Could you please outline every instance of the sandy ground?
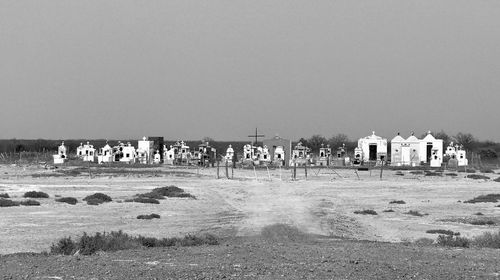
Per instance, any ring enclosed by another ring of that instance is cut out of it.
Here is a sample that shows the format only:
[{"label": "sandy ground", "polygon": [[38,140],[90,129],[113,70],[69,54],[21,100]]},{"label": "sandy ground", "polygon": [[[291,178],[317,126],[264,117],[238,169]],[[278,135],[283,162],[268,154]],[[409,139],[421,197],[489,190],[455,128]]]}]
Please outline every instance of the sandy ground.
[{"label": "sandy ground", "polygon": [[[216,179],[216,169],[174,169],[163,167],[156,169],[154,175],[151,171],[97,175],[92,178],[85,174],[77,176],[33,177],[33,174],[50,174],[57,171],[42,169],[41,167],[0,166],[0,193],[8,193],[13,200],[23,200],[22,196],[26,191],[36,190],[48,193],[51,198],[37,199],[42,205],[30,207],[23,206],[0,208],[1,219],[0,254],[31,251],[36,252],[48,250],[51,243],[64,236],[78,236],[85,232],[90,233],[106,231],[122,230],[128,233],[159,237],[184,235],[189,233],[210,232],[222,236],[250,236],[259,233],[262,227],[279,222],[296,226],[304,232],[330,236],[346,237],[355,239],[397,242],[415,240],[422,237],[435,238],[436,236],[425,232],[430,229],[448,229],[469,237],[488,231],[498,231],[500,207],[495,207],[498,203],[484,203],[470,204],[461,202],[483,194],[500,193],[500,184],[491,180],[475,180],[464,178],[465,173],[458,173],[457,177],[446,176],[438,177],[411,174],[403,170],[404,176],[396,176],[395,171],[385,170],[380,180],[380,171],[358,171],[358,175],[351,169],[330,170],[324,169],[308,170],[309,175],[306,180],[303,169],[298,172],[298,181],[290,180],[291,170],[234,170],[234,179]],[[138,193],[144,193],[154,188],[169,185],[175,185],[194,195],[198,199],[168,198],[156,204],[127,203],[122,201]],[[101,191],[113,198],[113,202],[92,206],[81,201],[85,196]],[[457,222],[461,219],[491,219],[498,223],[494,226],[479,226]],[[76,197],[79,201],[77,205],[55,202],[55,195]],[[136,220],[137,215],[151,213],[161,214],[161,219],[147,220]],[[365,209],[377,210],[378,215],[359,215],[352,212]],[[411,209],[428,215],[420,217],[403,214]],[[404,200],[407,204],[388,204],[393,200]],[[494,180],[499,175],[485,173]],[[382,212],[390,208],[395,212]],[[480,211],[484,216],[475,216]]]}]

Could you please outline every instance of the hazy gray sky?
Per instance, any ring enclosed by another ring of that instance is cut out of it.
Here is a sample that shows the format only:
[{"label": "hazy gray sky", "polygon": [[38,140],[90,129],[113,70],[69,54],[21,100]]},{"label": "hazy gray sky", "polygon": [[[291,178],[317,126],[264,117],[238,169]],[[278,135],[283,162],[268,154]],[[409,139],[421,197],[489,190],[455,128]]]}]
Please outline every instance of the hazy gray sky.
[{"label": "hazy gray sky", "polygon": [[145,135],[157,135],[172,139],[200,139],[205,136],[220,140],[241,140],[253,132],[256,126],[268,137],[276,133],[292,139],[320,134],[328,137],[341,131],[354,139],[368,135],[373,131],[391,139],[398,131],[407,136],[413,130],[419,135],[429,130],[444,130],[450,134],[469,131],[481,139],[500,140],[499,118],[500,90],[500,1],[488,0],[343,1],[329,0],[298,1],[292,0],[128,1],[124,0],[42,1],[1,0],[0,8],[0,138],[83,138],[138,139]]}]

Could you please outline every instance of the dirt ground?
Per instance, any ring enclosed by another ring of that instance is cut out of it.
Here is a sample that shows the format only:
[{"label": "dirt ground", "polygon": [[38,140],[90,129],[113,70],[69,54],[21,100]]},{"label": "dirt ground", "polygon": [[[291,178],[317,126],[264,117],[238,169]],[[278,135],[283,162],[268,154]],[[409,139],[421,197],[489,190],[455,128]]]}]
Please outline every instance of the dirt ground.
[{"label": "dirt ground", "polygon": [[[91,178],[85,171],[73,177],[60,172],[75,167],[62,167],[55,170],[46,170],[38,166],[5,166],[0,166],[0,193],[8,193],[13,200],[21,200],[25,192],[34,190],[48,193],[50,198],[37,199],[42,205],[30,207],[25,206],[0,208],[1,216],[0,254],[23,252],[39,252],[49,250],[50,244],[65,236],[78,236],[85,232],[89,233],[120,230],[130,234],[158,237],[182,236],[188,233],[209,232],[222,237],[245,237],[257,235],[264,226],[280,223],[296,226],[303,232],[330,237],[342,237],[359,240],[398,242],[415,240],[424,237],[435,239],[436,235],[425,233],[430,229],[448,229],[469,237],[488,231],[498,231],[500,207],[495,207],[498,203],[481,203],[471,204],[462,202],[482,194],[500,193],[500,183],[490,180],[476,180],[464,178],[467,174],[454,172],[459,176],[428,176],[412,174],[408,171],[402,171],[402,176],[391,170],[385,170],[380,180],[380,170],[356,172],[351,169],[310,169],[306,180],[304,170],[298,170],[297,180],[291,181],[291,170],[248,170],[234,169],[234,179],[216,179],[216,169],[175,169],[164,167],[139,169],[121,169],[115,173],[93,170]],[[135,194],[146,192],[154,188],[168,185],[175,185],[194,195],[197,199],[179,198],[168,198],[157,204],[147,204],[123,202]],[[112,202],[94,206],[88,205],[81,199],[96,192],[102,192],[112,197]],[[458,221],[477,218],[494,220],[498,224],[491,226],[472,225]],[[79,199],[77,206],[55,202],[55,196],[70,196]],[[157,213],[162,219],[146,220],[136,220],[137,215]],[[367,209],[375,210],[379,215],[360,215],[353,212]],[[426,215],[420,217],[404,214],[412,209]],[[393,200],[403,200],[407,204],[388,204]],[[499,176],[494,174],[484,174],[494,179]],[[382,212],[390,208],[395,212]],[[225,171],[221,168],[220,173],[223,177]]]}]

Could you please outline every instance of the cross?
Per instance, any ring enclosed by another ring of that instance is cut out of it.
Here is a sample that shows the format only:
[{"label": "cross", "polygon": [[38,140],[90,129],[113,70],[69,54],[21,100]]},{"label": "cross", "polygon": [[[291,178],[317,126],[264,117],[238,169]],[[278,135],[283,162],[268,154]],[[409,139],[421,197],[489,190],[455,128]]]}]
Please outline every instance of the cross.
[{"label": "cross", "polygon": [[265,135],[259,135],[258,132],[257,127],[255,130],[255,135],[250,135],[247,137],[253,137],[255,138],[255,142],[252,142],[251,149],[251,156],[253,160],[253,149],[254,143],[256,144],[259,136],[260,137],[265,137]]},{"label": "cross", "polygon": [[259,135],[258,132],[257,127],[255,130],[255,135],[250,135],[247,137],[254,137],[255,139],[254,143],[257,143],[258,137],[265,137],[265,135]]}]

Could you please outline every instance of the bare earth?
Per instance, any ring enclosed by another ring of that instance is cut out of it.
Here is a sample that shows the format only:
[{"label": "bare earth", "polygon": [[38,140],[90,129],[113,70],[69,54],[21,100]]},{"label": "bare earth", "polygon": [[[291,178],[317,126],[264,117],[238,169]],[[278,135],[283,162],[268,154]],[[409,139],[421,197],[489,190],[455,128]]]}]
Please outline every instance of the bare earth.
[{"label": "bare earth", "polygon": [[[89,233],[122,230],[128,234],[158,237],[182,236],[188,233],[210,232],[222,237],[229,249],[224,246],[174,249],[184,251],[196,260],[200,254],[215,254],[222,264],[227,250],[240,252],[235,259],[245,266],[244,252],[254,244],[261,254],[259,262],[269,257],[269,248],[275,246],[274,252],[289,248],[285,255],[293,259],[303,253],[314,263],[327,255],[327,247],[341,247],[344,253],[354,250],[354,257],[344,258],[346,267],[360,259],[364,259],[362,252],[354,249],[367,244],[366,248],[373,248],[373,253],[365,252],[369,262],[374,263],[378,251],[397,256],[394,272],[404,268],[401,258],[410,257],[426,268],[424,250],[434,259],[446,262],[455,252],[475,267],[476,261],[483,260],[482,273],[462,274],[488,278],[497,277],[494,261],[498,261],[499,253],[494,250],[469,249],[452,251],[440,248],[417,248],[402,244],[368,243],[354,240],[394,242],[408,242],[424,237],[435,239],[436,235],[425,233],[430,229],[448,229],[469,237],[488,231],[498,231],[500,203],[484,203],[470,204],[461,202],[483,194],[500,193],[500,184],[491,180],[464,179],[465,173],[458,173],[457,177],[413,175],[403,170],[404,176],[396,176],[394,171],[384,169],[383,180],[379,178],[379,171],[358,171],[359,177],[350,169],[335,170],[319,169],[308,170],[308,179],[300,169],[297,182],[290,180],[291,170],[234,170],[234,179],[216,179],[216,169],[171,169],[163,167],[110,174],[96,174],[91,178],[86,174],[75,176],[53,176],[31,177],[40,174],[50,175],[57,171],[34,167],[0,166],[0,193],[8,193],[13,200],[21,200],[25,192],[35,190],[48,193],[51,198],[37,199],[42,206],[0,208],[1,216],[0,254],[47,251],[52,243],[64,236],[78,236],[85,232]],[[318,240],[282,246],[278,245],[263,246],[261,242],[251,243],[263,227],[277,223],[284,223],[298,227],[303,232],[321,236]],[[175,185],[194,195],[198,199],[168,198],[156,204],[127,203],[122,201],[136,194],[167,185]],[[352,279],[369,278],[370,274],[328,274],[328,266],[320,268],[323,274],[311,274],[309,266],[304,266],[304,273],[285,278],[305,277],[334,278],[343,277]],[[86,195],[101,192],[113,197],[113,202],[92,207],[81,201]],[[474,219],[479,211],[484,218],[496,221],[496,226],[483,226],[460,223],[459,219]],[[196,271],[196,265],[186,270],[176,270],[179,274],[170,278],[200,278],[204,274],[181,274],[187,271]],[[15,269],[9,260],[18,259],[19,255],[1,257],[0,269]],[[274,279],[279,270],[286,274],[286,266],[269,274],[249,274],[250,278]],[[79,199],[77,206],[54,201],[56,195],[61,197],[70,196]],[[98,259],[117,258],[122,252],[93,257],[82,257],[88,264]],[[209,267],[206,271],[226,271],[230,277],[236,264],[230,262],[226,268],[210,269],[209,263],[202,262]],[[136,215],[158,213],[162,219],[138,220]],[[379,215],[359,215],[352,212],[366,209],[375,210]],[[401,276],[382,269],[379,278]],[[428,215],[420,217],[403,214],[411,209]],[[152,257],[151,251],[140,250],[132,255]],[[415,278],[441,278],[436,274],[424,274]],[[51,257],[65,262],[74,261],[71,257]],[[124,264],[107,260],[112,264],[111,271]],[[407,204],[388,204],[393,200],[404,200]],[[146,263],[145,259],[132,258],[131,262]],[[300,261],[291,259],[295,270]],[[169,261],[163,259],[157,262],[165,266]],[[111,275],[99,279],[120,279]],[[152,275],[143,274],[145,279],[155,279]],[[213,274],[207,274],[207,278],[221,278]],[[493,179],[498,177],[494,174],[485,174]],[[29,258],[43,258],[38,254]],[[138,275],[129,279],[143,279]],[[314,250],[319,250],[320,255],[313,254]],[[390,208],[395,212],[382,212]],[[161,253],[167,249],[154,249]],[[237,273],[235,279],[245,275]],[[159,267],[153,264],[150,270]]]}]

